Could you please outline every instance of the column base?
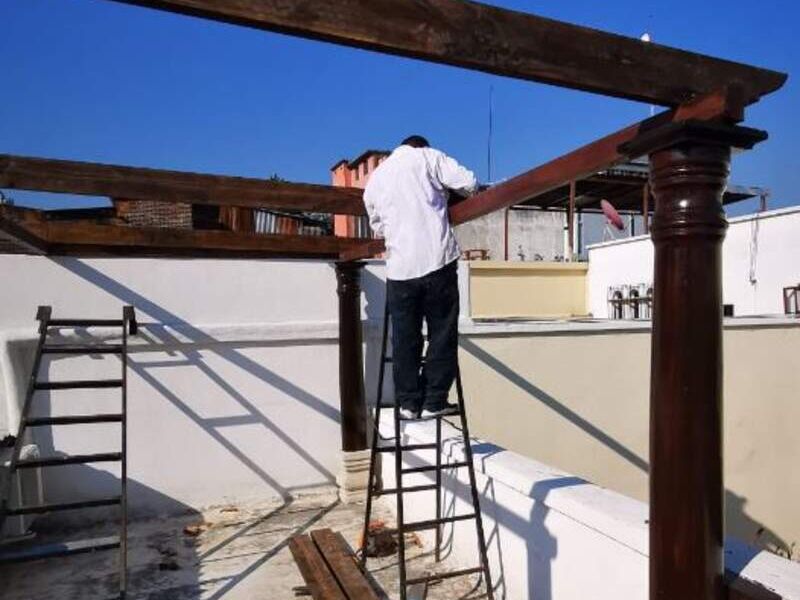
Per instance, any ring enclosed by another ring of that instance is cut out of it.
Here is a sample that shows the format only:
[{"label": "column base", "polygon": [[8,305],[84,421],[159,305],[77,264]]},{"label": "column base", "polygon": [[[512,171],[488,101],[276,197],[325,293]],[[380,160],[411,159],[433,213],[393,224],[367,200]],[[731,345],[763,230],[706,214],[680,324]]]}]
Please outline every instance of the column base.
[{"label": "column base", "polygon": [[339,496],[341,501],[346,504],[365,502],[369,476],[370,459],[371,453],[370,449],[356,451],[341,451],[342,459],[340,469],[336,479],[339,490]]}]

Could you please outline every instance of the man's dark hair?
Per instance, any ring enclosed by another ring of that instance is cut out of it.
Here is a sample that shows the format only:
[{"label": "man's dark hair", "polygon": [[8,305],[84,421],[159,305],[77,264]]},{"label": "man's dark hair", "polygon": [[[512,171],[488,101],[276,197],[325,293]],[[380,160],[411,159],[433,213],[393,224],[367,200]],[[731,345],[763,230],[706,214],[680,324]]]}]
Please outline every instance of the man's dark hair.
[{"label": "man's dark hair", "polygon": [[430,146],[430,145],[426,138],[419,135],[411,135],[401,142],[401,145],[407,145],[416,148],[426,148]]}]

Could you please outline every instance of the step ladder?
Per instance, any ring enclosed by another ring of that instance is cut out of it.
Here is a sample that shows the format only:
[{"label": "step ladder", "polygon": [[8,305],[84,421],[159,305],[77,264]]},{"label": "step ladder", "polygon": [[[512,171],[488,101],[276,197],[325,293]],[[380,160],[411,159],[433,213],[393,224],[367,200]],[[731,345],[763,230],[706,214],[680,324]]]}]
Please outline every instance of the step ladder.
[{"label": "step ladder", "polygon": [[[34,546],[15,549],[11,544],[9,549],[0,551],[0,564],[27,561],[114,549],[119,549],[119,580],[120,598],[125,598],[127,582],[127,454],[126,450],[127,418],[126,376],[127,368],[127,335],[136,334],[137,326],[133,306],[124,306],[121,319],[53,319],[51,306],[39,306],[37,314],[39,339],[19,426],[10,462],[4,490],[0,490],[0,531],[7,518],[12,517],[109,506],[118,506],[120,510],[119,535]],[[117,461],[121,464],[120,493],[110,497],[68,502],[23,506],[10,506],[8,500],[13,479],[21,470],[79,464],[91,464]],[[26,458],[20,456],[30,430],[37,428],[89,424],[95,423],[119,423],[121,427],[121,451],[78,455]],[[31,416],[36,391],[111,388],[119,389],[121,394],[121,411],[113,413],[63,416]],[[107,354],[120,356],[121,371],[119,379],[40,381],[39,374],[42,357],[46,355],[92,355]],[[121,344],[66,344],[50,343],[48,335],[53,329],[64,328],[121,328]]]},{"label": "step ladder", "polygon": [[[458,401],[458,414],[453,416],[459,416],[464,449],[465,461],[442,463],[442,417],[435,417],[436,433],[436,443],[402,445],[401,423],[408,420],[401,417],[398,404],[391,405],[383,403],[383,388],[386,365],[392,363],[392,358],[387,356],[390,317],[387,304],[385,308],[380,359],[377,396],[373,427],[370,466],[362,543],[359,554],[362,569],[366,569],[368,539],[373,497],[395,494],[397,505],[398,561],[400,585],[400,600],[407,600],[407,586],[436,582],[446,579],[480,573],[486,588],[486,599],[494,600],[494,596],[489,567],[466,414],[460,370],[456,371],[456,386]],[[412,578],[407,577],[405,559],[405,533],[435,529],[435,562],[441,561],[442,525],[467,520],[474,520],[476,527],[480,565],[470,568],[438,573]],[[469,475],[472,505],[472,512],[468,514],[442,517],[442,471],[465,467]],[[404,517],[404,494],[435,491],[435,519],[406,523]],[[395,469],[395,488],[380,488],[377,470],[378,455],[394,453]],[[436,450],[435,465],[403,468],[402,452],[417,450]],[[394,437],[389,439],[382,438],[379,431],[381,409],[394,406]],[[403,475],[434,472],[435,483],[427,485],[403,486]],[[380,444],[389,440],[390,444]]]}]

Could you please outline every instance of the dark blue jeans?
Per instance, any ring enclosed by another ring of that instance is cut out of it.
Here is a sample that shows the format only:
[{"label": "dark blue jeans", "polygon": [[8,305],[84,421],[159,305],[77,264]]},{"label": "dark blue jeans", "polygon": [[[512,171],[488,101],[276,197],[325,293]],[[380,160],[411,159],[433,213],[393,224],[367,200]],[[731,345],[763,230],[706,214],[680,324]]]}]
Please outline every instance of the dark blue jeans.
[{"label": "dark blue jeans", "polygon": [[[449,392],[456,374],[457,360],[459,301],[456,260],[443,268],[419,278],[407,280],[387,280],[387,298],[392,326],[392,342],[393,372],[396,400],[403,407],[417,412],[422,409],[437,410],[446,405]],[[423,343],[422,321],[427,325],[428,343],[424,364],[422,360]]]}]

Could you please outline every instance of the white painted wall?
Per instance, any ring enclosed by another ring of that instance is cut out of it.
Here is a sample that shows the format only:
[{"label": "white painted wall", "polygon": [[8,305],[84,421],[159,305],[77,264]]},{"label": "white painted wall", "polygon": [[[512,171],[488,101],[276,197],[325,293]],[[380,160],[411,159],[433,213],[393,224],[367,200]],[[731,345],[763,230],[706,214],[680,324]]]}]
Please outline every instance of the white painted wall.
[{"label": "white painted wall", "polygon": [[[648,510],[645,504],[594,485],[589,482],[486,442],[475,439],[472,443],[492,577],[496,587],[496,598],[506,600],[617,600],[646,600],[648,596]],[[773,590],[785,600],[800,600],[800,565],[765,552],[761,552],[730,539],[726,544],[726,568]],[[445,553],[461,568],[479,567],[474,521],[463,521],[444,528]],[[471,513],[467,473],[464,468],[444,476],[443,507],[447,516]],[[432,491],[405,495],[404,514],[407,522],[432,519],[435,503]],[[435,426],[431,421],[404,425],[402,443],[430,443],[435,441]],[[457,430],[444,426],[446,461],[463,461],[463,447]],[[432,464],[431,451],[404,452],[404,467]],[[384,459],[382,472],[385,487],[395,487],[394,462]],[[433,474],[403,477],[403,486],[433,483]],[[393,436],[393,424],[389,414],[381,422],[382,434]],[[427,548],[432,549],[434,535],[431,531],[422,536]],[[396,508],[394,497],[381,499],[392,509]]]},{"label": "white painted wall", "polygon": [[[783,313],[782,288],[800,283],[800,206],[731,219],[723,248],[723,302],[733,304],[736,315],[754,315]],[[596,318],[608,318],[607,292],[610,286],[628,284],[651,283],[653,278],[653,246],[648,235],[589,246],[589,309]],[[754,277],[751,282],[751,267]]]},{"label": "white painted wall", "polygon": [[[0,255],[0,438],[15,431],[36,339],[36,305],[51,304],[56,317],[119,318],[123,304],[134,304],[142,333],[132,339],[129,363],[129,489],[133,514],[172,511],[235,500],[284,495],[298,489],[333,484],[340,458],[336,278],[332,264],[314,261],[113,259],[85,259]],[[46,501],[114,493],[118,470],[100,464],[43,469]],[[118,425],[91,425],[45,428],[34,433],[43,453],[115,451],[119,446]],[[37,393],[36,410],[45,415],[117,411],[119,394],[110,389]],[[43,363],[49,379],[118,377],[117,357],[61,357]],[[368,265],[363,278],[365,319],[381,319],[383,310],[382,264]],[[377,354],[376,327],[365,326],[367,394],[373,396]]]}]

